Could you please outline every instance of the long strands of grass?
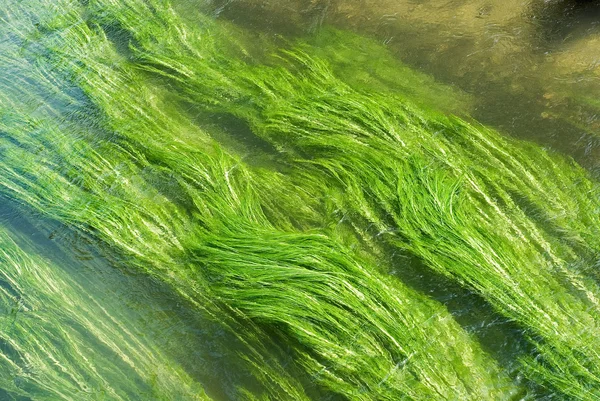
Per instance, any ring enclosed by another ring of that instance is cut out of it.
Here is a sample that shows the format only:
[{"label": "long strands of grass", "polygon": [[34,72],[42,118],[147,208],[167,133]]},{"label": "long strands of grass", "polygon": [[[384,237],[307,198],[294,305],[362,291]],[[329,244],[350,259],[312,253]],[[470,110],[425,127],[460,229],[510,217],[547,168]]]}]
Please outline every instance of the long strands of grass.
[{"label": "long strands of grass", "polygon": [[[459,120],[421,111],[392,96],[353,90],[335,77],[323,61],[310,57],[301,49],[284,55],[285,67],[258,67],[220,55],[206,33],[212,29],[209,23],[199,29],[184,25],[161,2],[153,2],[154,10],[133,1],[123,2],[121,8],[109,1],[97,1],[105,10],[118,9],[112,16],[134,37],[134,53],[151,71],[172,77],[193,102],[247,120],[257,135],[273,143],[291,161],[305,170],[302,174],[323,183],[323,174],[338,182],[339,205],[374,228],[393,245],[416,254],[432,268],[477,291],[501,313],[521,324],[540,355],[524,360],[527,372],[543,385],[552,385],[564,394],[580,399],[596,399],[600,388],[597,284],[573,267],[598,251],[585,242],[598,234],[597,188],[580,168],[537,147],[502,138],[496,132]],[[157,14],[170,29],[158,34],[160,25],[140,24],[131,16],[144,12],[156,19]]]},{"label": "long strands of grass", "polygon": [[[308,86],[308,80],[315,84],[313,93],[303,93],[304,99],[292,98],[289,91],[262,110],[264,119],[257,130],[264,137],[268,136],[283,149],[297,149],[296,157],[311,155],[302,165],[315,166],[339,181],[343,208],[355,212],[368,224],[390,242],[419,256],[432,268],[457,279],[482,295],[502,313],[522,325],[534,343],[540,344],[538,363],[526,362],[539,373],[544,372],[541,383],[551,383],[566,394],[584,399],[593,399],[600,375],[596,368],[598,359],[598,322],[597,285],[570,268],[569,263],[578,263],[577,247],[586,247],[581,238],[586,232],[572,229],[573,224],[559,225],[565,205],[552,205],[552,197],[561,190],[536,193],[541,185],[534,174],[550,180],[539,168],[528,169],[524,163],[521,177],[501,159],[512,159],[512,164],[519,164],[517,147],[499,157],[498,147],[486,138],[494,134],[459,121],[419,122],[426,117],[407,113],[402,117],[394,116],[392,109],[377,113],[389,99],[372,96],[357,98],[349,93],[336,93],[311,73],[308,78],[298,85]],[[525,213],[530,203],[550,216],[549,220],[557,229],[548,233]],[[564,163],[556,163],[552,169],[564,177],[573,170]],[[566,212],[579,222],[586,221],[577,215],[583,203]],[[533,155],[537,163],[548,159],[541,151]],[[562,243],[563,239],[576,242],[574,249]],[[353,117],[349,122],[340,111]],[[282,101],[289,101],[289,106],[280,107]],[[586,230],[591,232],[595,228],[587,224]],[[272,73],[267,85],[273,85]],[[584,182],[580,189],[592,186]],[[361,113],[366,122],[358,121]],[[561,173],[560,164],[568,173]]]},{"label": "long strands of grass", "polygon": [[[128,265],[137,267],[166,282],[183,297],[205,313],[209,314],[228,331],[239,335],[237,347],[245,351],[243,356],[258,367],[253,370],[257,380],[263,380],[271,399],[304,399],[303,390],[282,368],[278,369],[275,361],[264,357],[277,348],[275,344],[265,347],[262,343],[269,343],[263,332],[249,322],[232,319],[228,310],[216,305],[207,290],[185,262],[183,250],[180,241],[193,226],[186,221],[181,210],[153,187],[147,176],[153,177],[153,167],[138,155],[127,152],[118,146],[108,146],[93,148],[81,141],[74,151],[65,144],[75,145],[86,137],[77,138],[75,129],[69,131],[70,137],[47,120],[21,121],[13,114],[3,129],[4,135],[9,136],[11,141],[19,141],[19,149],[12,143],[12,150],[5,147],[2,182],[15,199],[49,215],[53,218],[71,225],[104,241],[125,256]],[[44,152],[30,153],[32,148],[46,147]],[[35,140],[31,129],[34,125],[38,128]],[[59,149],[46,145],[59,142]],[[71,163],[60,162],[59,154]],[[242,370],[252,370],[250,365]],[[109,155],[103,158],[99,152]],[[240,383],[240,391],[244,391]]]},{"label": "long strands of grass", "polygon": [[[141,398],[151,400],[208,400],[201,387],[186,374],[181,367],[166,357],[150,335],[142,337],[131,321],[140,313],[126,310],[117,302],[112,301],[102,283],[95,283],[88,277],[70,274],[69,271],[36,254],[34,247],[20,248],[2,226],[0,234],[0,388],[7,394],[34,400],[95,400],[99,399],[126,400]],[[96,280],[102,276],[90,273]]]},{"label": "long strands of grass", "polygon": [[[264,332],[247,320],[232,318],[238,315],[224,306],[216,305],[209,292],[188,267],[180,240],[189,235],[191,224],[185,211],[154,186],[152,180],[160,179],[169,180],[169,174],[159,165],[152,165],[143,155],[115,137],[107,139],[93,118],[87,120],[80,111],[90,107],[81,96],[81,92],[71,88],[75,94],[60,102],[47,102],[45,96],[56,92],[67,94],[70,83],[59,81],[60,76],[44,69],[42,62],[26,68],[26,59],[8,57],[11,53],[5,52],[3,62],[25,77],[22,81],[7,82],[3,87],[2,107],[3,183],[10,194],[18,201],[45,213],[53,218],[99,238],[126,256],[127,264],[138,268],[170,284],[175,291],[206,314],[211,315],[225,330],[238,336],[237,343],[228,345],[233,351],[243,353],[237,359],[239,369],[258,384],[232,383],[240,388],[226,389],[233,399],[306,399],[303,388],[279,363],[275,355],[278,346],[268,339]],[[64,118],[70,114],[78,122],[72,124]],[[218,166],[219,153],[215,152],[213,162]]]},{"label": "long strands of grass", "polygon": [[[363,400],[388,399],[504,399],[515,391],[514,387],[441,306],[402,286],[377,277],[348,251],[323,234],[302,234],[281,229],[291,227],[289,222],[270,222],[263,212],[264,203],[253,187],[258,184],[241,162],[214,149],[215,145],[189,135],[193,127],[183,125],[178,118],[167,119],[141,81],[122,79],[116,72],[93,60],[95,47],[89,46],[80,53],[71,51],[70,68],[78,67],[76,81],[101,112],[100,124],[111,130],[120,146],[104,143],[86,147],[81,154],[55,147],[48,151],[47,160],[61,160],[63,167],[54,166],[39,172],[39,157],[35,166],[23,163],[33,146],[22,146],[27,141],[53,142],[47,134],[32,136],[28,128],[13,121],[3,127],[7,136],[21,144],[8,164],[0,166],[5,173],[10,173],[8,166],[19,166],[19,171],[2,180],[4,188],[14,197],[57,219],[74,225],[138,258],[140,267],[172,283],[196,296],[204,292],[260,325],[264,325],[295,353],[298,362],[320,386],[352,399]],[[145,171],[156,164],[170,172],[182,192],[192,198],[185,215],[153,190],[147,181],[139,187],[133,178],[141,180]],[[44,193],[25,177],[31,174],[37,180],[47,174],[62,186],[57,192],[68,193],[70,199],[57,200],[48,190]],[[112,181],[109,193],[92,166],[104,172],[118,171],[125,181]],[[82,178],[65,186],[64,170],[76,170]],[[89,158],[90,154],[105,155],[106,168]],[[93,199],[82,214],[77,197]],[[166,217],[172,213],[184,222],[179,228]],[[74,141],[72,132],[60,139],[64,142]],[[126,202],[122,209],[112,195]],[[175,254],[175,262],[162,254]],[[89,42],[97,46],[101,36]],[[147,224],[150,215],[157,223]],[[147,231],[143,226],[162,228]],[[69,35],[70,45],[77,42]]]}]

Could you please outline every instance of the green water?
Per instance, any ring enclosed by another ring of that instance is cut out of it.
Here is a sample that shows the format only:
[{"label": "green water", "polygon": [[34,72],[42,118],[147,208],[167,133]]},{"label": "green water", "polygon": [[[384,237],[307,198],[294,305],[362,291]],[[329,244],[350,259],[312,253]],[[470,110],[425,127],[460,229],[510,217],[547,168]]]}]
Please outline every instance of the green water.
[{"label": "green water", "polygon": [[600,251],[599,186],[595,180],[596,152],[596,5],[559,2],[267,1],[65,0],[5,1],[0,21],[0,400],[519,400],[600,399],[600,284],[596,268]]}]

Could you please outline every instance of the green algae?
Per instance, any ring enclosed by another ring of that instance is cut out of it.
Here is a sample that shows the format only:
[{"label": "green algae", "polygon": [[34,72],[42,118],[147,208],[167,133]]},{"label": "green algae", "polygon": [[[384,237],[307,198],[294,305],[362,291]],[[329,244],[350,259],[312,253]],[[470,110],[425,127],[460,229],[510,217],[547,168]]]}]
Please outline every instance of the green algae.
[{"label": "green algae", "polygon": [[[168,284],[170,289],[237,338],[239,353],[232,363],[255,379],[252,385],[240,381],[227,397],[234,399],[434,399],[509,399],[520,390],[441,305],[381,272],[387,269],[379,256],[380,244],[417,256],[430,268],[477,292],[502,315],[520,325],[539,354],[523,357],[523,371],[539,383],[578,399],[594,399],[599,375],[597,364],[598,287],[593,272],[581,267],[597,255],[597,187],[578,166],[533,145],[506,139],[486,127],[415,106],[413,102],[451,107],[447,93],[435,102],[435,91],[452,93],[405,69],[398,70],[404,79],[385,79],[392,69],[376,65],[357,78],[348,51],[360,39],[351,35],[346,46],[321,47],[313,53],[309,40],[259,62],[234,38],[230,27],[201,18],[196,26],[185,25],[164,1],[120,1],[60,2],[40,13],[39,2],[16,3],[4,17],[15,36],[0,60],[8,73],[0,87],[0,185],[5,196],[103,242],[128,265]],[[245,121],[255,135],[273,146],[276,169],[248,166],[176,108],[187,103],[211,113],[220,113]],[[119,53],[109,38],[115,31],[124,32],[130,40],[128,51]],[[332,31],[315,43],[343,40],[343,33]],[[342,212],[349,223],[337,224],[332,208]]]},{"label": "green algae", "polygon": [[[440,305],[411,290],[376,274],[376,269],[324,233],[296,231],[294,227],[301,216],[318,214],[309,210],[287,220],[280,207],[307,196],[270,193],[272,186],[262,186],[241,161],[220,151],[216,143],[178,116],[165,115],[155,91],[146,87],[126,62],[116,69],[117,54],[107,62],[97,60],[110,54],[107,41],[91,32],[67,30],[70,58],[54,50],[67,64],[62,72],[76,71],[74,81],[93,104],[83,103],[90,114],[93,106],[97,107],[94,136],[81,129],[81,113],[72,123],[47,117],[34,120],[26,117],[26,107],[4,97],[5,106],[10,101],[10,118],[2,125],[6,155],[2,183],[8,195],[109,244],[135,266],[164,281],[194,305],[209,312],[229,330],[238,330],[241,340],[250,342],[243,358],[250,373],[263,377],[268,399],[303,399],[304,388],[285,374],[286,368],[274,366],[271,336],[291,350],[296,365],[306,371],[317,390],[340,394],[350,399],[453,399],[505,398],[515,391],[514,386]],[[182,199],[175,200],[158,190],[148,178],[148,170],[154,171],[153,179],[174,181]],[[281,175],[261,170],[257,175],[262,180],[277,181]],[[258,331],[267,330],[261,336],[252,337],[252,323]],[[99,141],[103,130],[112,140]],[[239,324],[231,328],[227,314]],[[43,143],[44,151],[31,155]],[[251,397],[246,388],[239,393]],[[66,28],[72,26],[64,15]],[[31,136],[33,126],[41,127]]]},{"label": "green algae", "polygon": [[149,71],[172,77],[191,101],[246,120],[256,135],[272,143],[286,160],[317,182],[338,182],[339,206],[363,222],[358,226],[370,226],[390,244],[420,257],[428,266],[475,290],[501,313],[521,325],[540,354],[523,360],[526,372],[543,385],[551,384],[567,395],[581,399],[595,399],[600,376],[597,367],[598,286],[593,276],[577,267],[597,255],[597,188],[580,168],[537,147],[503,138],[485,127],[414,108],[408,102],[385,93],[356,90],[337,78],[324,60],[308,55],[306,47],[282,53],[284,67],[253,65],[219,56],[215,45],[200,40],[204,30],[177,24],[174,14],[156,4],[155,17],[185,33],[185,44],[172,35],[161,46],[153,35],[160,28],[140,25],[121,10],[113,15],[135,38],[134,53]]},{"label": "green algae", "polygon": [[19,246],[3,227],[0,233],[2,271],[0,275],[0,385],[5,394],[43,400],[98,400],[102,399],[127,400],[139,398],[161,400],[183,399],[196,400],[208,400],[201,387],[178,365],[167,357],[158,342],[154,342],[151,336],[144,338],[132,321],[141,319],[137,312],[121,308],[110,296],[115,289],[102,288],[102,282],[94,281],[104,277],[91,271],[86,275],[76,274],[37,253],[34,247],[21,237],[16,239],[25,244]]}]

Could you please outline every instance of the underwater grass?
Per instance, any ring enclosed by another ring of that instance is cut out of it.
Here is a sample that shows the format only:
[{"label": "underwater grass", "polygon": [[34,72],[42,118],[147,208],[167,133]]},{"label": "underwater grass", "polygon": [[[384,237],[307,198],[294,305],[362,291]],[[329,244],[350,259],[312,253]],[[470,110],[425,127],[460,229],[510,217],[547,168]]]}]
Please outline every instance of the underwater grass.
[{"label": "underwater grass", "polygon": [[[208,136],[163,105],[153,86],[145,86],[143,76],[110,52],[106,39],[92,31],[73,24],[64,7],[51,24],[64,38],[56,34],[46,49],[57,71],[45,70],[43,76],[65,76],[90,100],[66,107],[72,114],[57,115],[37,110],[38,118],[28,117],[27,107],[8,95],[3,96],[1,184],[7,196],[102,240],[127,257],[128,263],[166,282],[189,301],[210,312],[230,330],[238,330],[240,339],[248,342],[245,367],[267,388],[257,399],[308,399],[315,390],[356,400],[399,399],[507,399],[518,390],[441,305],[391,279],[381,278],[367,260],[332,240],[328,232],[294,230],[299,220],[315,218],[316,210],[284,210],[308,197],[301,191],[289,194],[290,188],[261,184],[261,180],[281,181],[281,174],[261,171],[255,174],[240,160],[223,152]],[[277,365],[271,336],[288,349],[311,383],[294,380],[284,373],[291,368]],[[252,398],[256,395],[245,387],[235,396]],[[81,108],[95,117],[83,122]],[[232,328],[228,315],[239,324]]]},{"label": "underwater grass", "polygon": [[[598,322],[598,288],[595,273],[584,267],[598,255],[598,189],[581,168],[534,145],[503,138],[492,130],[463,120],[418,109],[388,93],[356,91],[334,76],[326,62],[308,55],[305,46],[283,53],[282,67],[252,65],[219,50],[218,39],[228,42],[225,33],[209,22],[199,28],[184,25],[162,2],[152,2],[152,8],[134,0],[118,4],[108,1],[94,2],[104,12],[101,17],[117,20],[132,37],[131,50],[148,71],[171,77],[191,102],[246,120],[256,135],[277,147],[283,159],[298,167],[298,174],[313,184],[337,182],[329,197],[365,230],[365,241],[375,237],[419,257],[431,268],[452,278],[481,295],[499,312],[520,325],[539,353],[523,359],[524,371],[544,386],[552,386],[567,396],[579,399],[597,399],[600,386]],[[147,15],[141,25],[135,15]]]},{"label": "underwater grass", "polygon": [[[222,330],[238,335],[237,340],[229,344],[233,352],[244,352],[236,361],[242,371],[250,370],[258,381],[264,380],[265,392],[270,393],[270,399],[306,399],[303,389],[278,365],[274,354],[277,348],[260,329],[253,326],[252,322],[239,319],[234,321],[228,308],[216,306],[208,291],[204,290],[202,282],[188,277],[186,266],[181,259],[181,245],[170,230],[180,229],[181,238],[189,226],[175,219],[179,210],[141,177],[152,172],[141,158],[135,158],[118,147],[106,146],[103,150],[111,155],[109,160],[98,155],[94,150],[81,142],[74,150],[68,148],[62,131],[47,122],[34,121],[30,121],[23,133],[30,132],[34,123],[40,128],[36,140],[20,143],[21,151],[12,153],[14,158],[21,160],[19,172],[12,170],[17,165],[15,159],[4,154],[2,159],[11,165],[11,171],[2,168],[4,184],[11,182],[9,191],[16,200],[27,203],[54,218],[102,240],[123,256],[123,263],[130,267],[136,267],[171,285],[171,289],[205,315],[209,315],[222,326]],[[54,143],[61,144],[63,155],[73,161],[62,171],[54,171],[52,167],[40,168],[41,159],[56,168],[54,163],[40,153],[28,153],[27,148],[46,147],[46,157],[57,155],[48,145]],[[247,383],[237,383],[239,387],[228,390],[238,398],[244,399]],[[14,133],[24,126],[18,126],[14,113],[9,123]],[[70,144],[77,144],[77,139],[73,128]],[[254,392],[260,394],[260,386]],[[249,384],[252,389],[257,384]]]},{"label": "underwater grass", "polygon": [[[504,153],[505,143],[492,143],[487,137],[494,134],[484,129],[477,129],[459,120],[421,121],[427,118],[411,111],[399,118],[397,111],[381,110],[386,98],[362,97],[358,100],[350,93],[336,93],[315,75],[309,72],[307,80],[285,87],[301,85],[306,88],[312,80],[314,92],[295,98],[287,91],[274,102],[268,101],[261,113],[262,122],[249,121],[260,126],[255,131],[264,138],[268,137],[282,149],[293,154],[301,169],[316,167],[338,181],[340,205],[348,212],[360,216],[364,222],[357,226],[371,226],[371,235],[418,256],[430,267],[453,278],[478,292],[501,313],[522,325],[534,343],[550,343],[539,347],[541,361],[547,352],[550,363],[527,362],[538,373],[544,372],[541,381],[551,383],[567,394],[583,399],[594,399],[593,390],[598,384],[597,358],[598,340],[595,330],[598,324],[597,284],[570,267],[581,262],[577,255],[578,247],[593,255],[598,253],[584,242],[585,236],[594,237],[595,225],[585,225],[581,231],[572,227],[587,219],[594,221],[594,192],[586,191],[591,185],[578,177],[573,183],[561,187],[555,184],[567,179],[573,168],[564,164],[544,163],[545,170],[515,157],[516,148]],[[568,197],[581,179],[584,183],[577,189],[591,196],[571,210],[565,208],[569,203],[552,204],[553,200]],[[549,158],[539,152],[525,156],[539,165]],[[540,217],[530,218],[527,209],[540,213]],[[273,73],[263,74],[269,76],[267,83],[273,87]],[[585,205],[592,205],[589,211],[580,212]],[[354,116],[348,121],[341,113]],[[290,102],[281,108],[282,101]]]},{"label": "underwater grass", "polygon": [[[204,314],[210,316],[228,332],[238,337],[227,345],[235,362],[228,377],[220,377],[225,393],[236,399],[306,399],[303,388],[282,367],[276,356],[278,348],[262,330],[245,318],[232,319],[236,313],[225,306],[217,306],[201,282],[188,278],[180,240],[174,235],[188,236],[189,223],[185,213],[163,193],[154,187],[153,180],[169,181],[172,174],[160,166],[152,166],[140,152],[133,150],[115,136],[111,138],[103,135],[97,120],[83,118],[91,106],[71,82],[61,80],[37,63],[34,68],[21,70],[19,75],[26,78],[3,86],[2,140],[3,144],[3,180],[12,196],[16,200],[102,240],[123,256],[123,263],[146,272],[171,285],[172,290]],[[9,66],[25,65],[21,54],[5,52],[4,63]],[[54,99],[50,102],[44,100],[55,92],[65,94],[64,99]],[[69,124],[64,116],[71,116],[77,124]]]},{"label": "underwater grass", "polygon": [[200,386],[176,363],[168,358],[149,332],[143,337],[132,321],[140,319],[139,312],[126,309],[110,298],[116,289],[107,290],[100,279],[104,277],[89,270],[87,275],[73,273],[73,269],[61,267],[36,253],[35,248],[19,237],[26,247],[19,246],[3,226],[0,230],[0,327],[0,386],[6,395],[15,399],[50,400],[128,400],[141,398],[151,400],[209,400]]}]

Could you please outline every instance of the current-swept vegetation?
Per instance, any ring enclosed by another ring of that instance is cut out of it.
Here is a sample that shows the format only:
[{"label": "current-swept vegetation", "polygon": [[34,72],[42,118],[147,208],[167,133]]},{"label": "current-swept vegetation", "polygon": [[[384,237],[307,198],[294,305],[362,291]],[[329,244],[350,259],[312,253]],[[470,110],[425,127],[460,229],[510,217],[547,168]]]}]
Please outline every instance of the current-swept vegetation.
[{"label": "current-swept vegetation", "polygon": [[[462,111],[451,102],[453,92],[397,64],[369,40],[327,29],[317,38],[280,45],[264,37],[249,41],[247,32],[200,14],[182,20],[166,0],[32,1],[13,2],[3,13],[0,91],[0,192],[6,198],[91,239],[116,268],[135,270],[163,284],[189,308],[226,334],[213,340],[226,352],[231,374],[218,377],[222,384],[209,383],[210,374],[190,374],[154,346],[125,335],[114,345],[139,378],[118,371],[121,365],[93,348],[89,355],[80,350],[78,341],[99,342],[132,329],[104,308],[95,323],[89,321],[101,301],[86,300],[65,271],[58,276],[66,289],[55,293],[44,287],[43,276],[55,277],[60,270],[21,251],[33,273],[22,287],[36,289],[32,301],[52,304],[46,326],[23,326],[24,336],[4,328],[0,336],[27,353],[33,373],[17,370],[0,372],[0,384],[6,393],[38,399],[88,399],[128,397],[152,382],[150,399],[205,399],[496,400],[533,396],[542,388],[566,398],[593,400],[600,396],[600,338],[595,331],[600,321],[598,275],[592,268],[600,250],[597,186],[578,165],[533,145],[512,140],[474,122],[434,111]],[[389,274],[398,254],[418,259],[430,273],[439,273],[476,294],[502,317],[519,326],[534,353],[519,356],[517,372],[498,364],[440,303]],[[358,42],[382,54],[383,66],[354,59],[351,50]],[[19,365],[12,349],[0,347],[0,357]],[[83,305],[81,311],[58,306],[69,302]],[[1,263],[18,271],[14,257]],[[170,367],[164,374],[151,371],[157,365]],[[81,324],[90,334],[68,331]],[[87,373],[97,358],[102,369]],[[27,384],[16,389],[9,384],[17,379]],[[48,356],[63,370],[51,370]],[[21,299],[6,292],[7,303]]]}]

